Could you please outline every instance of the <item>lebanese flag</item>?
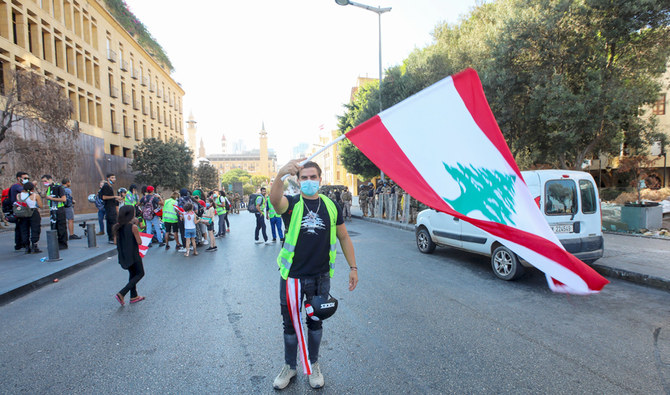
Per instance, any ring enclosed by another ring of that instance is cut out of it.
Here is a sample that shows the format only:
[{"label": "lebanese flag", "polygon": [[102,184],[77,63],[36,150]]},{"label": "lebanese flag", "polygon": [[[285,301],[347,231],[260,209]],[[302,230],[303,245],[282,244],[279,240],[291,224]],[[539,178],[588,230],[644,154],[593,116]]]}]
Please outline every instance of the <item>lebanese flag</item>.
[{"label": "lebanese flag", "polygon": [[150,247],[148,247],[152,240],[153,236],[152,234],[148,234],[146,233],[140,232],[140,235],[142,243],[139,247],[139,252],[141,257],[144,258],[149,248]]},{"label": "lebanese flag", "polygon": [[386,110],[346,133],[346,137],[385,173],[412,196],[432,208],[468,222],[489,233],[509,249],[546,274],[549,286],[553,291],[577,294],[588,294],[598,292],[609,282],[593,269],[566,251],[550,228],[529,191],[489,107],[476,71],[469,69],[444,79]]}]

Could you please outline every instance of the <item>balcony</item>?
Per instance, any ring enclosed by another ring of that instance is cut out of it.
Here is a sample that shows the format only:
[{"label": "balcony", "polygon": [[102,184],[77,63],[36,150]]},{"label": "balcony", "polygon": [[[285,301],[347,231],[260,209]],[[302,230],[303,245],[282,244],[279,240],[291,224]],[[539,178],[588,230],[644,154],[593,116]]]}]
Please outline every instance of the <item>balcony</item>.
[{"label": "balcony", "polygon": [[108,60],[112,62],[116,62],[117,60],[117,55],[113,50],[109,49],[107,51],[107,56]]},{"label": "balcony", "polygon": [[125,94],[122,94],[122,98],[123,104],[128,104],[130,103],[130,99],[129,95]]},{"label": "balcony", "polygon": [[142,77],[141,80],[141,85],[146,87],[148,84],[148,78],[146,77]]},{"label": "balcony", "polygon": [[120,69],[123,71],[127,71],[128,69],[128,62],[123,60],[122,60],[118,63],[120,63]]},{"label": "balcony", "polygon": [[131,78],[135,79],[136,81],[139,77],[139,72],[137,70],[133,69],[132,68],[131,74]]},{"label": "balcony", "polygon": [[138,110],[140,109],[140,105],[139,101],[133,101],[133,108],[134,110]]},{"label": "balcony", "polygon": [[112,86],[110,86],[110,96],[113,98],[118,98],[118,89],[116,87]]}]

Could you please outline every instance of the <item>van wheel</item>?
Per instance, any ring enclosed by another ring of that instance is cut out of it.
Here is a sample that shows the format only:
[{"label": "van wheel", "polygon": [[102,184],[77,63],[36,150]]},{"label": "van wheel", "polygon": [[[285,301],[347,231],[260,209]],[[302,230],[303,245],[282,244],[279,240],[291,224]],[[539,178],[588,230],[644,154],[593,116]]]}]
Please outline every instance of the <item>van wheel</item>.
[{"label": "van wheel", "polygon": [[428,254],[432,253],[436,249],[436,244],[432,240],[429,233],[426,228],[422,228],[416,232],[416,240],[419,251],[423,253]]},{"label": "van wheel", "polygon": [[496,248],[491,256],[491,264],[494,274],[500,279],[508,281],[517,279],[524,274],[524,268],[519,262],[518,257],[514,253],[504,246],[500,246]]}]

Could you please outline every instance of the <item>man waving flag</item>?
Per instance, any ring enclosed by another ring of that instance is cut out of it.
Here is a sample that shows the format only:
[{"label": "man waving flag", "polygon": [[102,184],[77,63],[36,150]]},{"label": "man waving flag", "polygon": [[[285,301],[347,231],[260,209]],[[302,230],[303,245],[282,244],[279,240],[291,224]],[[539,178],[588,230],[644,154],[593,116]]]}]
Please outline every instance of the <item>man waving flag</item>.
[{"label": "man waving flag", "polygon": [[345,136],[383,171],[412,196],[430,207],[469,222],[492,235],[512,251],[546,274],[549,286],[553,291],[580,294],[597,293],[609,282],[590,267],[566,251],[548,225],[528,189],[490,109],[477,74],[474,70],[468,69],[460,73],[446,78],[388,109],[348,132]]}]

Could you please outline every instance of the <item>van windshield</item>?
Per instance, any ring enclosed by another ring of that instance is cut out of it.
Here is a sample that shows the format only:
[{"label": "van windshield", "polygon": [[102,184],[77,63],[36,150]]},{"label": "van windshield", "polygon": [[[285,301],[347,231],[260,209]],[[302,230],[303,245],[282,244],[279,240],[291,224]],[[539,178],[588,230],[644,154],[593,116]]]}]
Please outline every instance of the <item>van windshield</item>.
[{"label": "van windshield", "polygon": [[594,186],[592,182],[588,180],[580,180],[579,183],[582,205],[582,212],[586,214],[594,213],[597,211],[597,207],[596,196]]},{"label": "van windshield", "polygon": [[577,212],[577,193],[575,181],[569,179],[561,180],[548,180],[545,186],[546,192],[545,214],[549,215],[571,215]]}]

